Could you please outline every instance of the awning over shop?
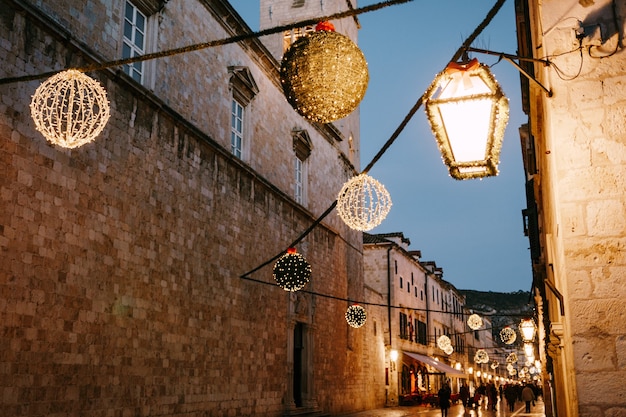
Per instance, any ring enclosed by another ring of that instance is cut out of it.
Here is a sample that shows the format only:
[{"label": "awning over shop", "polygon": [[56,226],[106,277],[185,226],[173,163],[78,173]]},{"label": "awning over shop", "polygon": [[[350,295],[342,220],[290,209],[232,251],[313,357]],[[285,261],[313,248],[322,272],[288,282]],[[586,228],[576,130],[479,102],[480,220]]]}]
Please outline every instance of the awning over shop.
[{"label": "awning over shop", "polygon": [[431,357],[411,352],[402,351],[404,354],[416,360],[432,367],[448,375],[453,376],[460,377],[464,377],[467,375],[461,371],[454,368],[446,364],[440,362]]}]

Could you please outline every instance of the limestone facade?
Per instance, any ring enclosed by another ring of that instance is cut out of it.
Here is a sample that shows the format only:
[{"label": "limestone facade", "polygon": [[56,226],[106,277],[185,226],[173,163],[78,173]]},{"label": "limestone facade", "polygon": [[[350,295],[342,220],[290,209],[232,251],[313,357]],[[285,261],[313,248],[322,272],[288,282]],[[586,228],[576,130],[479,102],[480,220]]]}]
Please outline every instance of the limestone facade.
[{"label": "limestone facade", "polygon": [[534,81],[524,81],[524,104],[529,117],[528,125],[522,129],[522,139],[528,183],[529,221],[536,293],[541,312],[541,354],[546,363],[546,391],[553,397],[546,414],[552,416],[587,417],[626,415],[626,392],[623,387],[626,376],[626,333],[622,324],[626,315],[626,251],[626,193],[626,125],[624,116],[626,107],[626,56],[624,52],[626,5],[623,1],[540,1],[517,2],[518,28],[521,55],[550,61],[550,65],[538,61],[528,67],[542,85],[552,91],[550,97]]},{"label": "limestone facade", "polygon": [[[366,288],[366,300],[373,304],[370,308],[374,320],[381,323],[382,340],[383,344],[377,351],[378,356],[384,358],[385,386],[385,400],[387,405],[395,405],[410,400],[411,393],[436,393],[446,378],[451,382],[453,392],[457,393],[463,380],[472,387],[475,379],[469,368],[474,368],[473,353],[477,347],[484,348],[492,352],[494,348],[490,326],[480,331],[480,340],[474,340],[474,332],[468,332],[466,321],[468,316],[464,296],[453,286],[443,279],[443,270],[431,261],[421,261],[421,252],[408,249],[411,241],[400,232],[381,234],[364,234],[364,276]],[[414,354],[435,358],[441,363],[454,368],[454,372],[443,375],[442,370],[433,368],[418,360]],[[437,338],[443,335],[449,336],[455,351],[451,354],[447,354],[437,346]],[[392,350],[398,353],[397,359],[393,359]]]},{"label": "limestone facade", "polygon": [[[240,276],[278,255],[332,203],[343,183],[355,173],[358,164],[340,127],[313,125],[302,118],[284,100],[278,78],[278,62],[257,38],[145,62],[146,78],[139,84],[117,67],[87,72],[106,88],[112,115],[99,139],[73,151],[49,144],[35,129],[27,106],[41,79],[0,84],[0,124],[0,405],[6,415],[17,416],[273,416],[318,412],[339,413],[381,406],[382,381],[361,360],[370,353],[365,336],[376,331],[367,326],[363,331],[349,329],[344,318],[346,303],[308,293],[288,294],[273,283],[271,261],[244,279]],[[0,78],[30,75],[121,59],[125,0],[7,0],[0,10]],[[138,1],[134,5],[148,17],[146,52],[165,50],[250,32],[226,0]],[[306,290],[346,299],[363,298],[362,234],[351,231],[332,213],[296,247],[312,265],[313,277]],[[306,183],[308,199],[300,205],[294,198],[294,132],[305,132],[309,142]],[[247,94],[244,143],[241,158],[231,152],[231,105],[234,94]]]}]

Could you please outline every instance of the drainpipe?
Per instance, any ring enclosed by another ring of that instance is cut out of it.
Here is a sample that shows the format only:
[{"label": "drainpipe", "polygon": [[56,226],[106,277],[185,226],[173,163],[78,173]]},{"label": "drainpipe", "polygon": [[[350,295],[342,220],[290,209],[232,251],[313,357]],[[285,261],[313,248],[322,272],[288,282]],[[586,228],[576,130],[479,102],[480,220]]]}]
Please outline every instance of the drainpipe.
[{"label": "drainpipe", "polygon": [[387,250],[387,273],[388,295],[387,299],[388,305],[388,313],[389,335],[389,343],[390,349],[392,346],[392,326],[391,303],[391,264],[390,253],[392,248],[391,244]]},{"label": "drainpipe", "polygon": [[430,329],[430,299],[428,291],[428,279],[429,275],[427,272],[425,275],[425,285],[424,292],[426,299],[426,311],[427,337],[427,347],[430,343],[429,339]]}]

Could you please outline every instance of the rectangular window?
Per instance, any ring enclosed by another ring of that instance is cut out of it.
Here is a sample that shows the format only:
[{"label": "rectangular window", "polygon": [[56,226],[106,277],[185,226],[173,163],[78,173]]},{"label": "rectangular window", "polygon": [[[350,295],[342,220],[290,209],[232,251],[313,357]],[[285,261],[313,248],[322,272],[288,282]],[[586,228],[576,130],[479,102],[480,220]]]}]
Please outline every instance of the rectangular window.
[{"label": "rectangular window", "polygon": [[407,292],[410,293],[410,284],[407,280]]},{"label": "rectangular window", "polygon": [[242,158],[243,142],[243,136],[244,132],[243,128],[244,124],[244,108],[237,100],[233,99],[232,101],[231,114],[231,151],[237,158]]},{"label": "rectangular window", "polygon": [[400,277],[400,288],[403,288],[403,279],[404,278]]},{"label": "rectangular window", "polygon": [[286,52],[293,43],[300,38],[306,36],[306,35],[315,31],[315,28],[312,26],[307,26],[303,28],[296,28],[288,30],[283,33],[283,53]]},{"label": "rectangular window", "polygon": [[417,325],[417,342],[423,345],[427,345],[427,330],[426,323],[418,320]]},{"label": "rectangular window", "polygon": [[305,175],[305,163],[301,159],[296,156],[295,159],[295,193],[294,197],[296,201],[301,204],[304,204],[304,197]]},{"label": "rectangular window", "polygon": [[408,320],[407,315],[403,313],[399,313],[400,325],[400,338],[402,339],[406,339],[408,338],[407,329]]},{"label": "rectangular window", "polygon": [[[123,42],[122,51],[122,58],[132,58],[138,56],[144,55],[146,51],[146,29],[147,17],[135,6],[130,2],[126,0],[124,16]],[[144,62],[136,62],[130,64],[124,65],[124,71],[139,83],[143,83],[144,79]]]}]

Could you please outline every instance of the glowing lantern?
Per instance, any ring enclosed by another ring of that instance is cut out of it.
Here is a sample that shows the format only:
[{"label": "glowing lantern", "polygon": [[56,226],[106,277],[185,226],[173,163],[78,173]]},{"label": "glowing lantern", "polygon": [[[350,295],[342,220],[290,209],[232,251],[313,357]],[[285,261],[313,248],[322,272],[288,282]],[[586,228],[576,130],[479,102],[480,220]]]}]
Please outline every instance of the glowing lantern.
[{"label": "glowing lantern", "polygon": [[530,342],[534,341],[535,336],[536,332],[536,326],[534,321],[531,317],[527,319],[523,319],[520,324],[519,327],[522,337],[523,342]]},{"label": "glowing lantern", "polygon": [[488,68],[475,59],[466,64],[450,63],[444,71],[438,74],[425,94],[427,116],[441,152],[444,163],[448,166],[449,172],[453,178],[461,180],[497,175],[500,152],[505,129],[509,116],[508,100]]}]

